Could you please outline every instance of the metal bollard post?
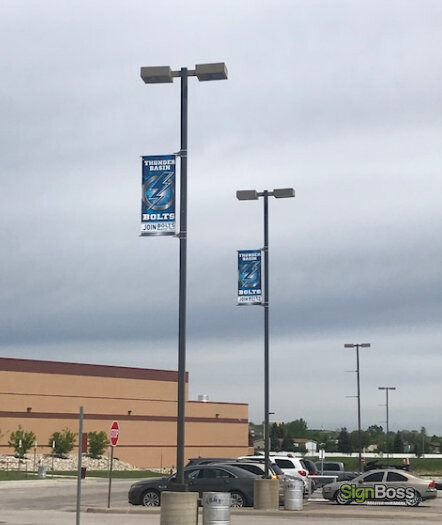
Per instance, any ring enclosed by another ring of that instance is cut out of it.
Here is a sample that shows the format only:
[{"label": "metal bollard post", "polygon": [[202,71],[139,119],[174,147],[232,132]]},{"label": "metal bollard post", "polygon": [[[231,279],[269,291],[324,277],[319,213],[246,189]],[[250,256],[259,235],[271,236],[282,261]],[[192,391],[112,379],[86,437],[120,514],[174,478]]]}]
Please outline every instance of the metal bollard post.
[{"label": "metal bollard post", "polygon": [[230,515],[231,511],[231,498],[230,493],[222,492],[205,492],[202,499],[203,505],[203,525],[230,525],[231,521]]},{"label": "metal bollard post", "polygon": [[294,479],[287,479],[285,483],[284,492],[284,506],[285,510],[302,510],[303,506],[303,500],[304,484],[302,480]]}]

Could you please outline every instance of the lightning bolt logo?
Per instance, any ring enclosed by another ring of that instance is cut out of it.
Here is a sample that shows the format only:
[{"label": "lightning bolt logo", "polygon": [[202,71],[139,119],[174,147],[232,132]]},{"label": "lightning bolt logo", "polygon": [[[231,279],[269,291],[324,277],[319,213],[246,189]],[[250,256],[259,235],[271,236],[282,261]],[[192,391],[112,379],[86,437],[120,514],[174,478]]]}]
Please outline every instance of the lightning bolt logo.
[{"label": "lightning bolt logo", "polygon": [[255,287],[259,284],[260,268],[259,270],[260,262],[258,261],[245,265],[242,270],[240,276],[240,280],[242,285],[250,288]]},{"label": "lightning bolt logo", "polygon": [[163,174],[153,175],[145,182],[143,194],[144,200],[148,210],[164,210],[170,208],[173,203],[174,196],[173,173],[165,173]]}]

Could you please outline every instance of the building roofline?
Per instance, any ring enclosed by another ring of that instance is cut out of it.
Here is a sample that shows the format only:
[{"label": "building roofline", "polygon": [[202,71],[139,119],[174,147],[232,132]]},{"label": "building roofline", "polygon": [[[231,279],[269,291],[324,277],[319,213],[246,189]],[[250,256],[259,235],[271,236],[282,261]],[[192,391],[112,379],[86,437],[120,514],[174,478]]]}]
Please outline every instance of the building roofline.
[{"label": "building roofline", "polygon": [[[153,369],[106,365],[53,361],[0,357],[0,371],[24,372],[35,373],[70,375],[102,377],[146,380],[167,381],[178,382],[178,372],[176,371]],[[188,382],[188,372],[186,372],[186,382]]]}]

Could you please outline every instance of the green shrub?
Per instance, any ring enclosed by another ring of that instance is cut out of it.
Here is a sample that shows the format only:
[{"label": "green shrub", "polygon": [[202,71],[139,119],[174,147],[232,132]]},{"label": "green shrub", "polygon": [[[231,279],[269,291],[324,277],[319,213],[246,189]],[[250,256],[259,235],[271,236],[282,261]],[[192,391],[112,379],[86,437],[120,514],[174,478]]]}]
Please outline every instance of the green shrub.
[{"label": "green shrub", "polygon": [[15,453],[19,458],[23,458],[26,453],[31,449],[36,439],[35,433],[31,432],[24,431],[20,425],[18,429],[11,433],[8,445],[14,449]]},{"label": "green shrub", "polygon": [[88,435],[89,455],[93,458],[98,458],[103,454],[105,450],[110,444],[107,434],[103,431],[98,432],[94,431],[95,432],[89,432]]},{"label": "green shrub", "polygon": [[73,449],[76,439],[76,434],[68,429],[67,428],[59,432],[54,432],[49,439],[49,447],[53,448],[53,443],[55,442],[54,454],[62,456],[68,454]]}]

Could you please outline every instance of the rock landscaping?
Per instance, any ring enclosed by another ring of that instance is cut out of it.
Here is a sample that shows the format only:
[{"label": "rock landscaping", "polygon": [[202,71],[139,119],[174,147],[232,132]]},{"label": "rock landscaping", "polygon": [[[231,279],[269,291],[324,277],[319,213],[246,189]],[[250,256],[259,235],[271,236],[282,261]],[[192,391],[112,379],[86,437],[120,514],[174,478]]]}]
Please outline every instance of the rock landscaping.
[{"label": "rock landscaping", "polygon": [[[49,471],[75,471],[78,467],[78,456],[73,454],[69,455],[65,459],[50,455],[36,454],[27,454],[22,460],[12,455],[0,455],[0,470],[4,470],[15,471],[19,470],[26,471],[37,471],[40,466],[44,467]],[[83,454],[82,461],[82,466],[87,468],[88,471],[108,470],[110,460],[106,455],[96,459],[91,458]],[[114,458],[113,465],[113,470],[122,471],[132,471],[139,470],[139,468],[127,463]]]}]

